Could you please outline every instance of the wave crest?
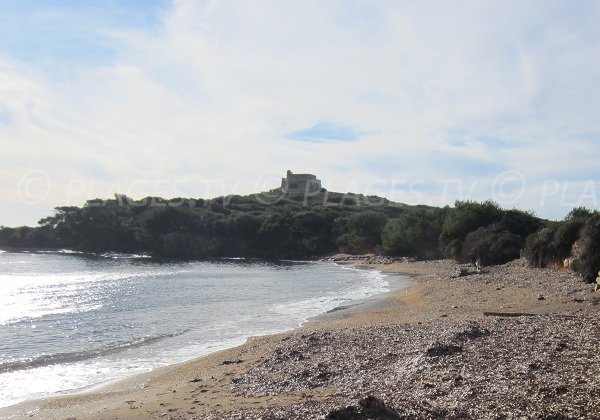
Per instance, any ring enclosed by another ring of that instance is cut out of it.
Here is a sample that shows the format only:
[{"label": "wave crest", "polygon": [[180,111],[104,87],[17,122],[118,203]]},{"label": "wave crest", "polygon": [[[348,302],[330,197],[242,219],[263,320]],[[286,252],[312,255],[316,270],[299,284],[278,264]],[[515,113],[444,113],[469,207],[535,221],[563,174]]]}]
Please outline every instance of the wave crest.
[{"label": "wave crest", "polygon": [[0,364],[0,373],[5,373],[31,369],[60,364],[67,363],[81,362],[99,357],[113,355],[127,350],[152,344],[168,338],[175,337],[184,334],[191,330],[187,329],[175,333],[145,337],[136,338],[130,341],[102,347],[86,351],[58,353],[37,356],[29,359],[6,362]]}]

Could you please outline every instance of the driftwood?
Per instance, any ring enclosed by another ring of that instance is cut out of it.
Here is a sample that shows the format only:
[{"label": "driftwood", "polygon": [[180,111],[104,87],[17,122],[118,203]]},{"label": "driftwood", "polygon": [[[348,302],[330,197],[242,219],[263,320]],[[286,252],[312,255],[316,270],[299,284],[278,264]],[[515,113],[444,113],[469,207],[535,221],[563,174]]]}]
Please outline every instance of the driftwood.
[{"label": "driftwood", "polygon": [[531,316],[538,316],[539,314],[528,313],[518,312],[483,312],[483,315],[486,316],[508,317]]}]

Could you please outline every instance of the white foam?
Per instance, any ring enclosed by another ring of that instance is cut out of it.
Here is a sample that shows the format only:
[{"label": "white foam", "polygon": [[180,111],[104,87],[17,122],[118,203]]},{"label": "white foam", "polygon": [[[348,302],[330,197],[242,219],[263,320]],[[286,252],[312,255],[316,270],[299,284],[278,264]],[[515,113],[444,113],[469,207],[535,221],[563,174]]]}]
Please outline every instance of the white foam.
[{"label": "white foam", "polygon": [[136,259],[147,258],[151,258],[151,256],[146,254],[129,254],[125,253],[107,252],[108,253],[104,253],[100,254],[100,257],[106,258],[117,259]]},{"label": "white foam", "polygon": [[36,252],[36,253],[43,254],[85,254],[83,253],[84,252],[67,249],[62,249],[58,250],[41,250]]},{"label": "white foam", "polygon": [[[88,361],[47,366],[0,375],[0,407],[27,399],[80,388],[92,384],[146,371],[166,364],[179,362],[240,344],[249,336],[261,335],[279,332],[296,327],[309,318],[354,301],[387,292],[389,288],[387,276],[379,272],[338,266],[330,263],[311,263],[309,272],[304,267],[293,268],[283,275],[292,291],[297,284],[299,293],[287,293],[287,302],[279,302],[280,295],[270,291],[277,282],[279,274],[271,274],[271,282],[259,283],[270,296],[264,306],[251,307],[251,311],[234,317],[225,313],[201,326],[189,326],[191,332],[180,339],[174,338],[167,341]],[[106,260],[101,262],[102,272],[86,271],[76,264],[78,272],[0,275],[0,321],[18,317],[35,317],[50,314],[86,311],[102,307],[101,292],[129,279],[152,276],[175,276],[190,272],[205,273],[203,264],[163,266],[137,264],[130,268],[127,262],[113,262]],[[236,269],[226,273],[233,279],[244,276],[249,268]],[[262,266],[256,268],[255,278],[260,282]],[[308,278],[312,280],[306,289],[301,282]],[[80,260],[64,256],[59,258],[71,261]],[[94,271],[98,262],[94,261],[89,269]],[[209,276],[215,275],[207,264]],[[227,281],[219,282],[226,289]],[[198,333],[195,328],[205,332]]]},{"label": "white foam", "polygon": [[352,302],[388,292],[389,290],[389,283],[386,279],[387,275],[375,270],[371,271],[361,270],[351,267],[340,267],[352,271],[357,275],[362,277],[363,281],[358,283],[355,287],[350,289],[333,291],[323,296],[275,305],[271,308],[271,312],[287,315],[300,324],[312,317],[325,313],[335,308]]},{"label": "white foam", "polygon": [[85,254],[81,251],[79,251],[67,249],[62,249],[58,251],[58,253],[71,254]]}]

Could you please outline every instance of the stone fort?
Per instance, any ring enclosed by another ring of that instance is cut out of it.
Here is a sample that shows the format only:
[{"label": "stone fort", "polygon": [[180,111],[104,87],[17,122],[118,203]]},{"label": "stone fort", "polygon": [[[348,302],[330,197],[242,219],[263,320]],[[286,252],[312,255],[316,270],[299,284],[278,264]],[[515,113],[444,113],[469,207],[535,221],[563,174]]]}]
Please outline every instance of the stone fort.
[{"label": "stone fort", "polygon": [[281,189],[284,193],[311,193],[319,191],[322,189],[321,180],[317,179],[315,175],[309,174],[295,174],[291,171],[287,170],[286,178],[282,178]]}]

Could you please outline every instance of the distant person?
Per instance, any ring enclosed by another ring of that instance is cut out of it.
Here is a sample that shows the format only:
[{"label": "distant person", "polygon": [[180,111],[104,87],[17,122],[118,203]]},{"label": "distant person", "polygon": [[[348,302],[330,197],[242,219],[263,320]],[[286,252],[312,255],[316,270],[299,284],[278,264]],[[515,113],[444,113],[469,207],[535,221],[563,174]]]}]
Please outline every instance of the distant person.
[{"label": "distant person", "polygon": [[481,258],[479,257],[478,256],[475,262],[475,267],[477,272],[479,273],[481,270],[482,265],[481,264]]}]

